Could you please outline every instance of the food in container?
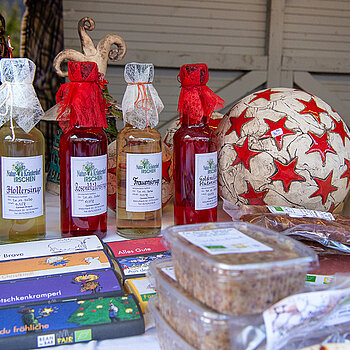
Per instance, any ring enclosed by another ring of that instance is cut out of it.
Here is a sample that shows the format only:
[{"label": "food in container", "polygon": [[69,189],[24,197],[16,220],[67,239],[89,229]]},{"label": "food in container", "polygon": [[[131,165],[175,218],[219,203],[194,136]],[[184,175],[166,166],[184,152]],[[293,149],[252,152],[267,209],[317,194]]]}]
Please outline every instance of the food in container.
[{"label": "food in container", "polygon": [[154,317],[159,343],[162,350],[196,350],[192,346],[187,343],[181,336],[174,331],[162,316],[158,308],[158,301],[157,296],[153,296],[149,301],[147,306],[152,313],[153,317]]},{"label": "food in container", "polygon": [[252,314],[261,312],[277,301],[302,289],[305,283],[306,272],[318,265],[317,254],[303,244],[281,234],[250,224],[242,222],[229,222],[227,223],[216,223],[174,226],[166,228],[163,233],[166,242],[171,249],[175,270],[176,277],[182,287],[197,299],[219,312],[235,315]]},{"label": "food in container", "polygon": [[196,348],[202,350],[216,349],[217,350],[227,350],[231,349],[230,341],[229,326],[230,318],[235,317],[217,313],[198,301],[185,291],[178,283],[175,279],[172,260],[170,259],[163,259],[151,263],[149,273],[151,284],[153,284],[157,291],[158,301],[158,308],[164,319],[166,319],[169,325],[190,344]]}]

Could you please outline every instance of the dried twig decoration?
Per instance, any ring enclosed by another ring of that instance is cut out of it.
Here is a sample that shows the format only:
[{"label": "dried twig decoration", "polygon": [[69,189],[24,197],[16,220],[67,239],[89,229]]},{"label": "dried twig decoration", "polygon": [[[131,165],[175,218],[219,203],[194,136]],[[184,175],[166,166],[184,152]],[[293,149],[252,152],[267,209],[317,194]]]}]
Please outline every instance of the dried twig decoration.
[{"label": "dried twig decoration", "polygon": [[[54,68],[59,76],[64,77],[68,77],[68,71],[62,71],[61,65],[65,60],[76,61],[89,61],[94,62],[98,65],[99,72],[105,75],[107,67],[108,59],[115,61],[121,60],[126,55],[126,45],[124,41],[120,36],[113,34],[107,34],[101,39],[95,48],[93,41],[86,31],[91,31],[95,29],[95,24],[94,20],[88,17],[83,17],[78,24],[78,31],[80,38],[83,53],[72,49],[66,49],[62,51],[55,57],[54,64]],[[112,45],[116,45],[118,49],[111,49]]]}]

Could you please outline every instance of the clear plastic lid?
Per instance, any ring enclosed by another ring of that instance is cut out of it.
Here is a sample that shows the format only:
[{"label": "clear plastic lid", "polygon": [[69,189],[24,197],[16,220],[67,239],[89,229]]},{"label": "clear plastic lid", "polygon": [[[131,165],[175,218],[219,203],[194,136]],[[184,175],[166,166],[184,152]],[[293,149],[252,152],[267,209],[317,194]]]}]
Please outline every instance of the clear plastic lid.
[{"label": "clear plastic lid", "polygon": [[261,271],[266,269],[270,274],[274,269],[280,272],[286,270],[291,266],[303,269],[308,270],[318,266],[318,258],[316,253],[312,249],[297,241],[284,235],[252,224],[241,222],[225,222],[221,223],[208,223],[188,225],[171,226],[163,230],[164,242],[171,250],[181,251],[183,255],[195,257],[198,260],[204,261],[205,265],[209,266],[217,271],[224,271],[226,275],[236,276],[249,273],[253,273],[257,270]]}]

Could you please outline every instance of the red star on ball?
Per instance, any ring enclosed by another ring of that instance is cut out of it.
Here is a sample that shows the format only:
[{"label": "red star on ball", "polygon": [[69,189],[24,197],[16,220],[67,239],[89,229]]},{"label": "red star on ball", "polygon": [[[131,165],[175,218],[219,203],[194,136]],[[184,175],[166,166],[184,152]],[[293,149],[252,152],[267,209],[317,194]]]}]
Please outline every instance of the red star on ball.
[{"label": "red star on ball", "polygon": [[347,168],[340,177],[341,178],[347,178],[347,184],[346,188],[347,187],[349,186],[350,178],[350,161],[346,159],[344,159],[345,163],[345,164]]},{"label": "red star on ball", "polygon": [[308,135],[312,138],[313,142],[313,143],[310,148],[306,153],[308,154],[314,152],[319,152],[319,155],[320,153],[322,160],[324,166],[326,158],[326,153],[329,152],[335,154],[336,154],[335,150],[328,144],[327,136],[327,132],[326,132],[320,137],[311,133],[312,132],[308,132]]},{"label": "red star on ball", "polygon": [[268,190],[259,191],[255,191],[254,189],[248,181],[248,192],[238,195],[248,200],[248,203],[251,205],[266,205],[266,204],[263,200],[263,199],[268,191]]},{"label": "red star on ball", "polygon": [[314,181],[316,182],[318,186],[318,190],[311,195],[310,198],[318,196],[322,196],[322,204],[325,204],[326,201],[328,196],[331,192],[335,191],[339,189],[331,184],[333,172],[333,170],[332,170],[325,179],[321,179],[314,177]]},{"label": "red star on ball", "polygon": [[276,93],[280,93],[282,91],[273,91],[270,89],[268,89],[259,93],[253,94],[256,96],[248,103],[251,103],[258,99],[263,98],[268,101],[272,100],[271,99],[271,95]]},{"label": "red star on ball", "polygon": [[296,173],[295,170],[296,165],[297,161],[297,157],[292,160],[292,161],[285,165],[285,164],[278,162],[280,161],[274,160],[274,161],[277,168],[277,173],[269,178],[272,180],[281,181],[282,181],[285,192],[288,192],[292,181],[305,181],[305,178]]},{"label": "red star on ball", "polygon": [[347,137],[349,139],[348,133],[344,127],[344,124],[342,120],[341,119],[338,123],[333,117],[331,117],[335,125],[335,126],[330,132],[338,133],[340,136],[343,142],[344,148],[345,146],[345,138]]},{"label": "red star on ball", "polygon": [[283,136],[289,135],[293,135],[295,133],[284,126],[287,117],[285,117],[275,122],[264,118],[264,120],[269,126],[269,131],[264,134],[260,139],[263,139],[272,137],[275,141],[277,145],[279,150],[281,151],[283,139],[282,141]]},{"label": "red star on ball", "polygon": [[169,176],[169,171],[171,164],[171,160],[169,160],[165,162],[162,162],[162,176],[167,182],[171,182],[170,175]]},{"label": "red star on ball", "polygon": [[328,114],[328,112],[327,111],[323,109],[318,107],[313,97],[311,97],[310,101],[306,101],[299,99],[297,99],[298,101],[302,103],[305,107],[303,111],[299,112],[301,114],[312,114],[320,124],[320,113],[324,113]]},{"label": "red star on ball", "polygon": [[241,134],[242,128],[246,123],[255,118],[253,117],[247,118],[245,117],[247,109],[247,107],[240,115],[239,117],[230,117],[231,126],[225,135],[227,135],[231,133],[232,131],[236,131],[238,137],[241,138]]},{"label": "red star on ball", "polygon": [[246,169],[250,170],[249,162],[251,158],[255,156],[260,153],[249,149],[248,144],[248,136],[247,136],[242,146],[240,146],[233,144],[233,146],[237,154],[237,156],[235,160],[232,164],[232,166],[237,165],[235,164],[243,163]]}]

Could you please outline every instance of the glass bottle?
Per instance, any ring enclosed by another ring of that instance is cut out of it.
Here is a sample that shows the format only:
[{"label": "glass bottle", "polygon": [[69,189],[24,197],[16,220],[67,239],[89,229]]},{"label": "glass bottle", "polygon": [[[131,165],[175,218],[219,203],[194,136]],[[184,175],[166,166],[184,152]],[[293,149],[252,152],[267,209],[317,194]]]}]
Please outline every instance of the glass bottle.
[{"label": "glass bottle", "polygon": [[162,214],[161,205],[162,157],[161,148],[161,134],[154,128],[158,122],[158,114],[163,109],[163,105],[151,83],[153,79],[154,69],[152,64],[129,63],[125,67],[125,80],[129,84],[125,93],[122,104],[125,127],[117,135],[117,202],[116,219],[117,233],[123,237],[133,239],[159,236],[161,228],[161,218]]},{"label": "glass bottle", "polygon": [[[27,59],[1,59],[0,64],[0,70],[3,83],[0,87],[0,113],[4,116],[4,111],[10,112],[5,119],[9,119],[0,128],[0,152],[1,160],[0,164],[1,184],[0,189],[1,195],[0,242],[18,242],[45,238],[45,195],[44,191],[45,159],[45,144],[43,134],[34,126],[44,114],[31,83],[34,77],[35,67],[34,63]],[[27,100],[22,100],[25,95]]]},{"label": "glass bottle", "polygon": [[63,129],[59,144],[60,166],[60,192],[61,214],[61,232],[63,237],[95,234],[101,238],[105,237],[107,230],[107,137],[102,128],[106,127],[105,102],[102,98],[101,89],[99,83],[97,65],[92,62],[68,62],[68,71],[70,82],[61,86],[56,97],[58,104],[60,125]]},{"label": "glass bottle", "polygon": [[174,181],[175,186],[174,209],[174,223],[178,225],[217,221],[217,142],[215,133],[208,125],[208,117],[216,107],[222,106],[224,102],[205,85],[208,80],[208,72],[206,64],[182,65],[178,79],[182,85],[179,103],[180,120],[181,126],[175,133],[173,137]]},{"label": "glass bottle", "polygon": [[[72,158],[81,162],[77,166],[76,171],[82,171],[84,167],[79,166],[87,163],[93,163],[97,160],[100,165],[95,165],[95,169],[106,169],[107,161],[107,137],[102,128],[82,127],[77,126],[65,131],[61,134],[59,150],[60,154],[60,185],[61,219],[61,231],[63,237],[95,234],[101,238],[106,235],[107,229],[107,210],[104,203],[107,197],[103,198],[103,192],[105,192],[104,180],[100,180],[102,183],[102,194],[96,193],[89,189],[86,194],[74,193],[74,183],[72,187]],[[73,204],[72,199],[80,204],[80,211],[85,211],[85,213],[76,215],[73,211]],[[102,214],[92,215],[88,213],[97,205],[101,207],[97,213],[102,211]],[[87,181],[87,185],[92,184],[93,186],[94,181]],[[98,201],[93,197],[98,196]]]}]

